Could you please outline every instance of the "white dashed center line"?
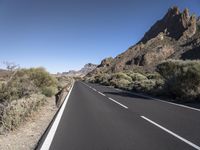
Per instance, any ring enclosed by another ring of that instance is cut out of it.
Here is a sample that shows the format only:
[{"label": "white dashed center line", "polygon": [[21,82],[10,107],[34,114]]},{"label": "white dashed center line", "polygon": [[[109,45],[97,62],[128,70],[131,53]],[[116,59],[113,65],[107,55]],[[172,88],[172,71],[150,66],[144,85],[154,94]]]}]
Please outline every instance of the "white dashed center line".
[{"label": "white dashed center line", "polygon": [[168,133],[172,135],[182,141],[189,145],[198,150],[200,150],[200,147],[191,142],[184,138],[169,130],[160,125],[153,121],[144,116],[141,116],[141,118],[142,118],[154,125]]},{"label": "white dashed center line", "polygon": [[128,107],[120,103],[113,99],[109,97],[108,98],[108,99],[123,107],[126,109],[128,109]]},{"label": "white dashed center line", "polygon": [[106,95],[100,92],[98,92],[100,95],[105,96],[106,96]]},{"label": "white dashed center line", "polygon": [[91,89],[103,96],[107,98],[117,104],[126,109],[128,109],[128,107],[113,99],[109,97],[108,97],[104,94],[98,91],[94,88],[90,86],[88,86],[88,85],[84,83],[86,86],[87,86]]}]

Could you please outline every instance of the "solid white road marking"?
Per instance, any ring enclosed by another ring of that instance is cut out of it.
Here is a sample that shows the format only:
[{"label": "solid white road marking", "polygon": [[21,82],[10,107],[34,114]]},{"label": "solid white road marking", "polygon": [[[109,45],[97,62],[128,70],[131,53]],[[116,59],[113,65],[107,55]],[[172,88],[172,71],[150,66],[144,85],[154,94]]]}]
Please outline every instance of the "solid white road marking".
[{"label": "solid white road marking", "polygon": [[98,91],[96,89],[92,88],[94,91]]},{"label": "solid white road marking", "polygon": [[128,109],[128,107],[120,103],[113,99],[109,97],[107,98],[114,102],[123,107],[126,109]]},{"label": "solid white road marking", "polygon": [[58,126],[60,121],[65,108],[67,103],[72,90],[74,86],[74,82],[64,102],[63,103],[63,104],[60,109],[56,117],[52,126],[49,131],[45,140],[43,143],[42,148],[41,146],[40,150],[49,150],[50,147],[52,142]]},{"label": "solid white road marking", "polygon": [[103,96],[107,96],[106,95],[100,92],[97,92]]},{"label": "solid white road marking", "polygon": [[141,118],[142,118],[154,125],[163,130],[177,138],[189,145],[198,150],[200,150],[200,147],[193,143],[184,138],[169,130],[160,125],[149,119],[144,116],[141,116]]}]

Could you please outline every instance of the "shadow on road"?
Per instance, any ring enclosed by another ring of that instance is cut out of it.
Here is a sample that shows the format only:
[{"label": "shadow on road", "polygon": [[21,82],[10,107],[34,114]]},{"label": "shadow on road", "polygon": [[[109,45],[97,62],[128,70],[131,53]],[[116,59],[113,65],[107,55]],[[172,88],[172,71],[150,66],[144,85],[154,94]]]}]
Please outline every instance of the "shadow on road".
[{"label": "shadow on road", "polygon": [[[140,99],[145,100],[153,100],[155,99],[147,98],[146,98],[142,96],[137,96],[137,95],[125,92],[104,92],[104,94],[116,95],[119,96],[131,98],[137,98],[133,100],[142,100]],[[195,101],[191,102],[183,102],[185,103],[181,102],[175,102],[174,100],[162,99],[164,101],[172,102],[178,104],[180,104],[195,108],[200,109],[200,102],[193,102]]]},{"label": "shadow on road", "polygon": [[125,92],[102,92],[105,94],[115,95],[125,97],[133,98],[145,100],[153,100],[153,99],[142,97],[144,96],[137,96],[137,95]]}]

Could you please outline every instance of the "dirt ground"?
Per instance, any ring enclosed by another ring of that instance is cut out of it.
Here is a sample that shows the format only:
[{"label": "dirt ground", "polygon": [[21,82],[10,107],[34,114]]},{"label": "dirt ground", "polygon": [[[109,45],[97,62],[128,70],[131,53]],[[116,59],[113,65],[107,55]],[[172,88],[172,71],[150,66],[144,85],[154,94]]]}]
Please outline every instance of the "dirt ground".
[{"label": "dirt ground", "polygon": [[43,134],[46,129],[48,125],[52,119],[57,110],[57,108],[55,104],[55,99],[53,98],[49,98],[45,105],[40,108],[37,112],[34,112],[32,116],[18,128],[16,130],[9,132],[4,135],[0,135],[0,150],[33,150],[35,147],[42,134]]}]

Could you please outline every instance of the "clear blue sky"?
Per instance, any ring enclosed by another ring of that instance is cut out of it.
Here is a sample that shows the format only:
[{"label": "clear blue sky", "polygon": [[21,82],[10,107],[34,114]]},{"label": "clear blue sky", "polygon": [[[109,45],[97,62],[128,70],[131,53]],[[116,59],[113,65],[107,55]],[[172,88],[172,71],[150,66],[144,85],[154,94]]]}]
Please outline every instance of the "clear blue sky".
[{"label": "clear blue sky", "polygon": [[190,9],[191,12],[200,15],[200,0],[117,0],[0,0],[0,61],[7,61],[14,62],[22,67],[32,67],[43,66],[52,73],[66,71],[70,69],[80,69],[84,64],[89,62],[98,64],[104,58],[110,56],[114,57],[118,54],[124,51],[130,46],[138,41],[156,20],[161,19],[170,6],[177,5],[182,9],[186,7]]}]

